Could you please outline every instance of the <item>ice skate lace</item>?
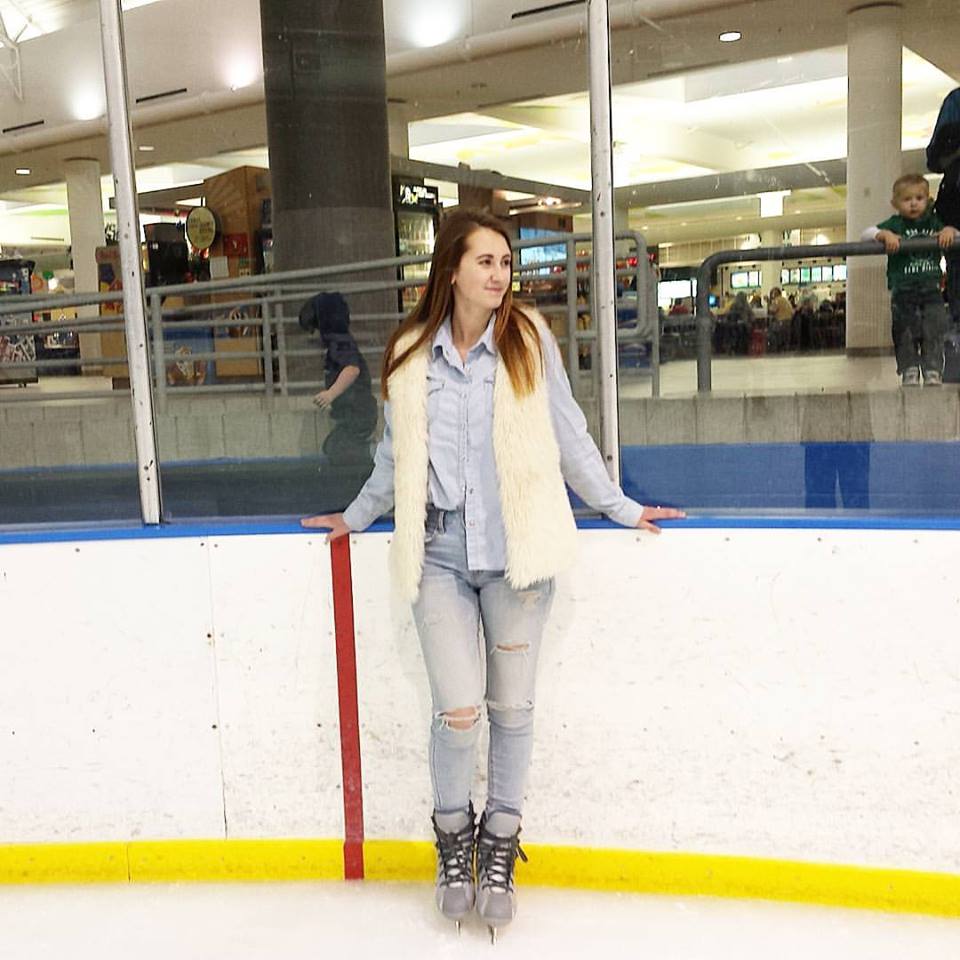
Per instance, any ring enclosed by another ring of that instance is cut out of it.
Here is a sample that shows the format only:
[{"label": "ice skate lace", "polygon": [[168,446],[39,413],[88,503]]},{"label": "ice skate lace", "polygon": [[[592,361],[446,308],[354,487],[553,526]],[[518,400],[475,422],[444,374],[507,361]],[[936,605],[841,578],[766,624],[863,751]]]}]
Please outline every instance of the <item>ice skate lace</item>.
[{"label": "ice skate lace", "polygon": [[447,833],[435,828],[436,840],[444,886],[458,886],[472,880],[472,864],[474,837],[474,828],[472,822],[461,831]]},{"label": "ice skate lace", "polygon": [[527,862],[527,857],[519,844],[518,834],[511,837],[499,837],[484,833],[480,838],[478,845],[480,884],[482,888],[506,892],[511,892],[513,888],[513,876],[515,861],[518,855],[523,862]]}]

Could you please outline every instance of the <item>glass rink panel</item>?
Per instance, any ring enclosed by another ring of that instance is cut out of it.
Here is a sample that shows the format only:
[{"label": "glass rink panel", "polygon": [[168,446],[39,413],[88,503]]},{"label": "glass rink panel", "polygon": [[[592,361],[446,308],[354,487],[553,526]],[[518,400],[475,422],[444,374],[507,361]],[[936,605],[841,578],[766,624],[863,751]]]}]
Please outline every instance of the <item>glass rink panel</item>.
[{"label": "glass rink panel", "polygon": [[[9,63],[0,77],[0,264],[31,264],[17,294],[34,299],[21,314],[0,311],[0,484],[4,524],[136,518],[140,510],[136,449],[160,479],[162,518],[298,515],[344,508],[368,475],[384,424],[380,370],[389,336],[424,298],[441,223],[457,208],[481,209],[496,218],[515,245],[511,294],[547,318],[592,436],[601,437],[600,342],[592,280],[593,168],[609,146],[612,176],[619,425],[623,480],[632,496],[699,509],[956,513],[951,473],[960,431],[960,250],[952,241],[960,220],[960,7],[952,0],[845,6],[829,0],[659,0],[609,3],[612,143],[599,144],[593,134],[586,5],[565,3],[396,0],[310,7],[293,2],[156,0],[121,4],[134,186],[119,195],[111,137],[125,122],[108,108],[105,50],[97,6],[21,0],[0,9]],[[144,314],[134,346],[146,359],[143,386],[131,385],[119,302],[97,298],[119,292],[119,242],[139,252]],[[126,232],[119,218],[127,193],[136,193],[136,225]],[[131,403],[130,388],[152,391],[150,415]],[[2,334],[13,316],[36,329]],[[764,473],[767,453],[784,472]],[[157,56],[158,40],[177,57]]]}]

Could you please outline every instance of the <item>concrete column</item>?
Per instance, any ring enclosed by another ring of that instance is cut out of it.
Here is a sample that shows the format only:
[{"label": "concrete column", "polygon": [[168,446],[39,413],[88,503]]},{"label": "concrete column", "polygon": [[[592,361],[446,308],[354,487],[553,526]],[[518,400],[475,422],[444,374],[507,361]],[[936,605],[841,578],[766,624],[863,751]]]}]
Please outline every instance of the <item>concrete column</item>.
[{"label": "concrete column", "polygon": [[[630,207],[628,202],[618,200],[614,193],[614,228],[615,234],[630,229],[629,218],[629,213]],[[615,241],[615,248],[617,255],[625,255],[633,249],[632,244],[628,241]]]},{"label": "concrete column", "polygon": [[[318,3],[314,0],[260,0],[266,112],[273,204],[274,268],[276,272],[396,257],[390,174],[382,0],[354,0],[350,3]],[[348,297],[352,314],[397,312],[396,291]],[[361,344],[381,345],[394,325],[390,320],[353,323],[353,330]],[[317,359],[291,357],[287,368],[292,381],[318,378]],[[339,275],[332,282],[395,280],[395,269],[376,274]],[[298,329],[287,327],[287,346],[292,350],[306,346]],[[297,304],[290,304],[285,311],[295,313]]]},{"label": "concrete column", "polygon": [[389,150],[390,156],[409,158],[409,153],[408,109],[406,104],[390,102],[387,106]]},{"label": "concrete column", "polygon": [[[761,262],[761,292],[764,297],[768,296],[772,287],[780,287],[782,261]],[[777,247],[783,245],[782,231],[778,229],[768,229],[761,232],[760,236],[761,242],[761,247]]]},{"label": "concrete column", "polygon": [[[895,2],[866,3],[849,11],[847,22],[848,54],[848,84],[847,241],[859,240],[863,229],[887,217],[891,212],[890,202],[892,183],[902,172],[902,38],[901,5]],[[886,257],[858,257],[849,259],[847,284],[846,343],[848,353],[859,355],[892,352],[889,298],[886,289]]]},{"label": "concrete column", "polygon": [[260,0],[265,77],[265,93],[272,190],[275,269],[279,271],[395,256],[390,181],[382,0],[356,0],[349,4],[318,4],[313,0]]},{"label": "concrete column", "polygon": [[[105,243],[101,186],[101,168],[98,160],[87,158],[70,158],[64,162],[74,279],[76,292],[98,292],[98,278],[95,249]],[[80,349],[82,358],[102,357],[100,333],[80,334]],[[92,307],[78,309],[78,316],[98,315],[98,308]],[[99,374],[101,369],[85,366],[82,371],[86,374]]]}]

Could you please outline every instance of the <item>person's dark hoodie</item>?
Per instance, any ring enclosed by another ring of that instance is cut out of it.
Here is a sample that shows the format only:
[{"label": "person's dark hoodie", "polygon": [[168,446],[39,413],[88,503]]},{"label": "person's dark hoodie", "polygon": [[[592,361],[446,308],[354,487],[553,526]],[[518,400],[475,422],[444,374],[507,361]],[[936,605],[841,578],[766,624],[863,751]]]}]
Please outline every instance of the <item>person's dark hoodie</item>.
[{"label": "person's dark hoodie", "polygon": [[331,387],[343,369],[348,366],[357,366],[361,372],[358,378],[331,406],[331,415],[339,418],[359,408],[375,407],[371,392],[371,380],[367,364],[349,330],[350,320],[349,308],[341,293],[320,293],[305,302],[299,313],[299,325],[307,332],[318,332],[326,352],[324,370],[324,385],[326,390]]}]

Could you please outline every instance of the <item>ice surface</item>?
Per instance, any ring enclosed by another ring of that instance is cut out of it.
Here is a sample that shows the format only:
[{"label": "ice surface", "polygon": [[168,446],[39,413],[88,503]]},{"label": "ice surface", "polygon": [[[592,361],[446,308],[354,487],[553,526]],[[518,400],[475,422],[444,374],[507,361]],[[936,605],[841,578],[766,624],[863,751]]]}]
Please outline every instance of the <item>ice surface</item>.
[{"label": "ice surface", "polygon": [[462,937],[434,911],[431,887],[421,884],[329,883],[34,886],[0,888],[0,959],[5,960],[162,960],[325,960],[335,957],[431,960],[435,957],[542,960],[570,957],[632,957],[657,960],[935,960],[960,956],[960,920],[760,902],[520,888],[520,914],[491,947],[486,930],[474,916],[464,923]]}]

